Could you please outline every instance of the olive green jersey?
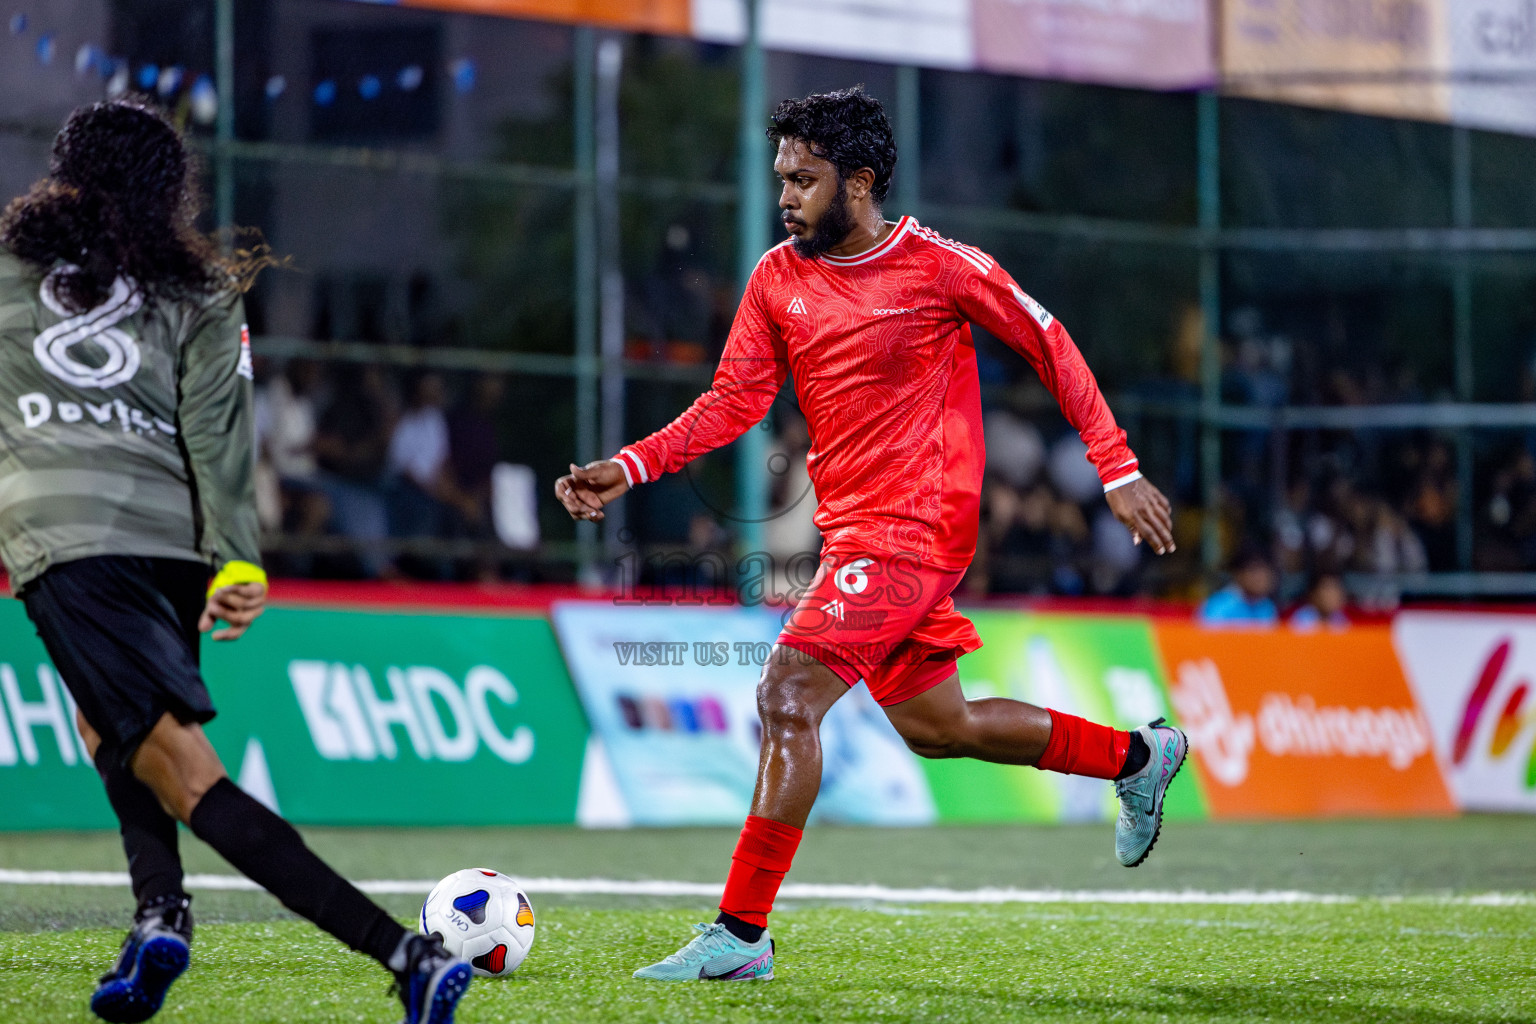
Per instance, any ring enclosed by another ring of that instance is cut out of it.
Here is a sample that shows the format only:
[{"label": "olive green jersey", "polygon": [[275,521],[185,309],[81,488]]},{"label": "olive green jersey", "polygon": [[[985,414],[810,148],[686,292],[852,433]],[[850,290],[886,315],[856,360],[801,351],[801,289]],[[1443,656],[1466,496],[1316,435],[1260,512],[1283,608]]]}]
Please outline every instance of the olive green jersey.
[{"label": "olive green jersey", "polygon": [[54,564],[97,555],[157,556],[203,561],[214,571],[233,559],[260,565],[254,490],[253,404],[249,344],[241,297],[233,291],[210,295],[200,303],[147,300],[132,282],[119,276],[104,304],[81,314],[68,310],[53,291],[58,270],[47,275],[0,247],[0,553],[17,590]]}]

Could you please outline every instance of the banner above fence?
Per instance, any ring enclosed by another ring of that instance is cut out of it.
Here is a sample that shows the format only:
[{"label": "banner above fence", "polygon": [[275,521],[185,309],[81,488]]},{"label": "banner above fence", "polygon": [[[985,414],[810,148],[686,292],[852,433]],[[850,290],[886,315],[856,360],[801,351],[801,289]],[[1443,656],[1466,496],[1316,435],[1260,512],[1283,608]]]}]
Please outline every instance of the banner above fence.
[{"label": "banner above fence", "polygon": [[1211,4],[1206,0],[974,0],[975,66],[984,70],[1052,79],[1165,89],[1199,88],[1213,84],[1216,74],[1212,48]]},{"label": "banner above fence", "polygon": [[678,35],[688,34],[690,30],[690,0],[397,0],[403,6],[429,7],[495,16],[597,24],[636,31]]},{"label": "banner above fence", "polygon": [[1223,0],[1221,77],[1227,92],[1259,98],[1524,133],[1536,133],[1536,4],[1529,0],[1397,0],[1391,4],[1347,0]]},{"label": "banner above fence", "polygon": [[[1215,81],[1211,0],[761,0],[762,43],[769,49],[933,67],[988,71],[1103,84],[1170,89],[1200,88]],[[399,0],[407,5],[519,17],[599,24],[640,31],[692,36],[710,42],[738,44],[746,37],[745,2],[735,0]]]},{"label": "banner above fence", "polygon": [[[1174,90],[1220,86],[1232,95],[1536,135],[1536,0],[919,0],[760,0],[763,44],[773,50],[1131,87]],[[403,5],[599,25],[737,45],[746,37],[745,0],[392,0]]]}]

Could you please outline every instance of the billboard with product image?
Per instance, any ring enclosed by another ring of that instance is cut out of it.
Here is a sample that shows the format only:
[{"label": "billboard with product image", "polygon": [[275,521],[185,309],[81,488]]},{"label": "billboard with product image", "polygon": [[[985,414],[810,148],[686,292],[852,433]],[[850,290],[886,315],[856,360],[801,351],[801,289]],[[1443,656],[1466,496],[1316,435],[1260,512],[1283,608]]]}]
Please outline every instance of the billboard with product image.
[{"label": "billboard with product image", "polygon": [[[762,667],[780,627],[780,616],[762,608],[616,607],[610,603],[557,603],[552,614],[577,687],[612,772],[619,807],[584,805],[583,820],[590,824],[738,824],[747,813],[753,789],[761,734],[754,696]],[[967,759],[924,760],[909,751],[862,685],[836,703],[822,726],[823,782],[812,820],[909,826],[934,822],[1109,821],[1116,812],[1112,786],[1104,780],[1053,774],[1015,765],[990,764]],[[1008,696],[1125,727],[1137,726],[1170,711],[1148,622],[1140,618],[1084,617],[969,611],[986,645],[958,664],[962,687],[968,697]],[[1200,785],[1191,772],[1170,792],[1168,813],[1175,817],[1203,816]]]},{"label": "billboard with product image", "polygon": [[[624,607],[608,602],[559,602],[551,614],[575,684],[613,777],[608,804],[585,801],[581,817],[586,825],[739,825],[748,812],[755,783],[761,733],[755,695],[763,664],[780,627],[780,616],[762,608]],[[811,821],[919,826],[935,820],[933,800],[916,760],[862,686],[833,706],[822,723],[823,779]]]}]

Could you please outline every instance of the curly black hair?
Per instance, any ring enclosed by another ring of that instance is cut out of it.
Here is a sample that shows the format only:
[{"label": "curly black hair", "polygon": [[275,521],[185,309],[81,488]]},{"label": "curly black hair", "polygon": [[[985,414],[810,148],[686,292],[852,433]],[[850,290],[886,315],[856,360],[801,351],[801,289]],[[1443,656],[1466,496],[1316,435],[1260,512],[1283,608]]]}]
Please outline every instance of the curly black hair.
[{"label": "curly black hair", "polygon": [[803,140],[815,155],[834,164],[843,179],[867,166],[875,175],[872,194],[876,202],[882,204],[888,194],[897,159],[893,128],[880,102],[866,93],[861,84],[853,88],[782,101],[771,115],[767,136],[776,146],[784,137]]},{"label": "curly black hair", "polygon": [[225,256],[211,239],[194,228],[198,210],[195,163],[181,134],[162,112],[143,100],[125,98],[83,106],[72,113],[53,143],[49,176],[9,203],[0,217],[0,242],[18,257],[46,272],[63,263],[79,269],[60,278],[56,293],[74,311],[90,310],[105,300],[117,275],[128,275],[149,298],[180,300],[230,287],[247,288],[258,271],[272,262],[262,247]]}]

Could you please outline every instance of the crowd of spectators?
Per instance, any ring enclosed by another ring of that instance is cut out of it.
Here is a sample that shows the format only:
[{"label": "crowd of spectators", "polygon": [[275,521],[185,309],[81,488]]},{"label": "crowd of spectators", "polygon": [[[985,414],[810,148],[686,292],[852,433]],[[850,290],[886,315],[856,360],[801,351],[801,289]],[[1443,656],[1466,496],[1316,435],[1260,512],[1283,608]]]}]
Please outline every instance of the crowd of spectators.
[{"label": "crowd of spectators", "polygon": [[[277,546],[281,571],[304,575],[457,579],[495,576],[495,565],[388,542],[419,539],[494,541],[493,476],[504,455],[499,434],[507,381],[495,374],[445,376],[431,371],[394,372],[378,365],[294,361],[258,367],[259,501],[264,527],[294,543]],[[1454,433],[1382,428],[1277,431],[1255,428],[1225,431],[1219,530],[1228,568],[1201,614],[1209,620],[1287,620],[1315,628],[1341,624],[1349,608],[1384,612],[1398,603],[1397,577],[1464,568],[1457,527],[1464,482]],[[1202,515],[1197,448],[1181,422],[1163,419],[1161,428],[1179,437],[1164,445],[1153,477],[1176,500],[1179,557],[1153,560],[1111,515],[1081,440],[1059,417],[1017,413],[994,401],[985,418],[987,458],[977,555],[961,589],[965,596],[1169,596],[1204,602],[1210,584],[1199,563]],[[1528,572],[1536,563],[1536,432],[1475,449],[1473,569]],[[780,561],[818,546],[804,457],[810,440],[799,415],[776,415],[776,440],[769,454],[770,505],[782,513],[765,524],[765,542]],[[1275,406],[1297,401],[1297,348],[1282,337],[1248,333],[1224,347],[1223,399],[1232,405]],[[1337,406],[1424,401],[1406,373],[1364,373],[1344,367],[1311,378],[1306,397]],[[729,524],[696,510],[675,543],[728,558],[735,545]],[[1152,418],[1139,422],[1141,442],[1160,426]],[[318,538],[344,538],[348,545],[304,544]]]},{"label": "crowd of spectators", "polygon": [[[500,375],[488,373],[472,377],[455,400],[444,375],[424,369],[397,377],[377,364],[319,363],[295,358],[284,365],[259,364],[257,389],[258,505],[264,530],[298,541],[274,553],[280,570],[291,574],[386,578],[400,575],[436,579],[495,575],[493,564],[410,552],[387,543],[391,539],[485,540],[492,538],[492,478],[501,450],[497,417],[506,386]],[[340,549],[311,541],[329,536],[351,541]]]},{"label": "crowd of spectators", "polygon": [[977,556],[962,586],[969,596],[1008,594],[1127,595],[1140,591],[1143,553],[1108,509],[1096,471],[1086,458],[1086,447],[1074,432],[1067,431],[1048,441],[1037,425],[1000,409],[988,413],[984,424],[987,452]]}]

